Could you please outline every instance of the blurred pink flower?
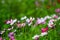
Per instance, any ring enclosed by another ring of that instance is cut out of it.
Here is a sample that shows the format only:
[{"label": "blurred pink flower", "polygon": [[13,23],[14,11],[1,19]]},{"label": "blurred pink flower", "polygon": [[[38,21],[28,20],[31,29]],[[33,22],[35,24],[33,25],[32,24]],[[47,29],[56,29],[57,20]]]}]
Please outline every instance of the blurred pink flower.
[{"label": "blurred pink flower", "polygon": [[14,32],[10,32],[8,35],[10,38],[10,40],[15,40],[14,36]]},{"label": "blurred pink flower", "polygon": [[49,23],[50,21],[50,23],[56,21],[54,19],[50,19]]},{"label": "blurred pink flower", "polygon": [[12,19],[8,20],[7,19],[6,24],[14,25],[13,24],[18,20],[16,19],[12,20]]},{"label": "blurred pink flower", "polygon": [[10,40],[15,40],[14,36],[12,36],[11,35]]},{"label": "blurred pink flower", "polygon": [[21,25],[22,27],[26,26],[26,23],[22,23]]},{"label": "blurred pink flower", "polygon": [[7,35],[10,37],[14,36],[14,32],[11,32]]},{"label": "blurred pink flower", "polygon": [[58,8],[54,10],[56,11],[54,12],[60,13],[60,8]]},{"label": "blurred pink flower", "polygon": [[52,27],[51,28],[55,26],[53,22],[56,20],[52,19],[51,19],[48,24],[48,27]]},{"label": "blurred pink flower", "polygon": [[17,24],[18,29],[21,25],[20,23],[17,23]]},{"label": "blurred pink flower", "polygon": [[0,39],[1,40],[3,40],[1,36]]},{"label": "blurred pink flower", "polygon": [[36,24],[45,24],[46,23],[44,18],[39,19],[41,18],[37,18],[37,20]]},{"label": "blurred pink flower", "polygon": [[18,28],[26,26],[26,23],[17,23],[17,26]]},{"label": "blurred pink flower", "polygon": [[6,24],[10,24],[13,20],[11,19],[9,20],[8,21],[7,19]]},{"label": "blurred pink flower", "polygon": [[37,18],[37,20],[36,24],[41,24],[41,19],[39,18]]},{"label": "blurred pink flower", "polygon": [[48,31],[48,27],[44,28],[42,28],[41,31],[43,32],[47,32]]},{"label": "blurred pink flower", "polygon": [[55,17],[54,15],[54,18],[58,18],[57,14]]},{"label": "blurred pink flower", "polygon": [[52,15],[54,19],[55,18],[58,18],[58,15],[54,15],[56,14]]},{"label": "blurred pink flower", "polygon": [[8,20],[7,19],[6,24],[10,24],[10,21]]}]

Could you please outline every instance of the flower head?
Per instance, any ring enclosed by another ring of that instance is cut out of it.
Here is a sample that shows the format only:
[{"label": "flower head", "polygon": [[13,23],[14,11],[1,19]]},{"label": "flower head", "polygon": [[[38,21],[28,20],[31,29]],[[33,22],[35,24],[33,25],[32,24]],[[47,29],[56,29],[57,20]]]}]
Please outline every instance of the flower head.
[{"label": "flower head", "polygon": [[40,36],[43,36],[47,35],[47,32],[44,32],[43,34],[42,32]]},{"label": "flower head", "polygon": [[20,19],[23,20],[27,18],[26,16],[25,16]]},{"label": "flower head", "polygon": [[56,11],[54,12],[60,13],[60,8],[58,8],[54,10]]},{"label": "flower head", "polygon": [[10,40],[15,40],[14,36],[12,36],[11,35]]},{"label": "flower head", "polygon": [[49,31],[48,30],[48,27],[44,28],[41,29],[42,33],[45,32]]},{"label": "flower head", "polygon": [[37,40],[39,39],[39,35],[34,35],[36,36],[32,37],[32,39]]},{"label": "flower head", "polygon": [[7,35],[10,37],[14,36],[14,32],[11,32]]},{"label": "flower head", "polygon": [[52,14],[53,18],[58,18],[58,16],[54,14],[53,16]]}]

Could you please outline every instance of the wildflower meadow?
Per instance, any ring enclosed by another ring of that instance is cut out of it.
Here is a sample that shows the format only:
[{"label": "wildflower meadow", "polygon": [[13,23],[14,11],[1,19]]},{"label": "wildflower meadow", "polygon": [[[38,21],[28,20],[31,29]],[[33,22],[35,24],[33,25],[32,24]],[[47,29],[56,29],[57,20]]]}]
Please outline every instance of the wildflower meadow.
[{"label": "wildflower meadow", "polygon": [[0,0],[0,40],[60,40],[60,0]]}]

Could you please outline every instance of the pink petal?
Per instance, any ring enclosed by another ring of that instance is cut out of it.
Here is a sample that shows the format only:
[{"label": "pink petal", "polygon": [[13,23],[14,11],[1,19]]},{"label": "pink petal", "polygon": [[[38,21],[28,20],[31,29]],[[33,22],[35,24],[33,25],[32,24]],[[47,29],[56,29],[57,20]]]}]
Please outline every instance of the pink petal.
[{"label": "pink petal", "polygon": [[58,18],[58,16],[54,16],[54,18]]},{"label": "pink petal", "polygon": [[41,19],[38,18],[36,24],[40,24],[41,23]]},{"label": "pink petal", "polygon": [[41,31],[44,32],[48,31],[48,27],[44,28],[42,28]]},{"label": "pink petal", "polygon": [[60,12],[60,8],[58,8],[54,11],[58,13]]}]

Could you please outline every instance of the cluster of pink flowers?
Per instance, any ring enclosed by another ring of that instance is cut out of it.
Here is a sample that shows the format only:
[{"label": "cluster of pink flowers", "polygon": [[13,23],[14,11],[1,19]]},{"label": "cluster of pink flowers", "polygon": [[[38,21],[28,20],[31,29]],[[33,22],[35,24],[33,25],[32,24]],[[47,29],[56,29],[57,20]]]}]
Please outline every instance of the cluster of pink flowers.
[{"label": "cluster of pink flowers", "polygon": [[18,20],[16,19],[12,20],[12,19],[8,20],[7,19],[6,24],[14,25],[13,24]]}]

